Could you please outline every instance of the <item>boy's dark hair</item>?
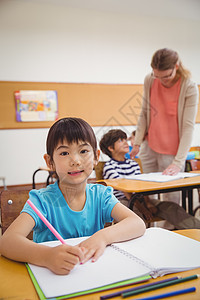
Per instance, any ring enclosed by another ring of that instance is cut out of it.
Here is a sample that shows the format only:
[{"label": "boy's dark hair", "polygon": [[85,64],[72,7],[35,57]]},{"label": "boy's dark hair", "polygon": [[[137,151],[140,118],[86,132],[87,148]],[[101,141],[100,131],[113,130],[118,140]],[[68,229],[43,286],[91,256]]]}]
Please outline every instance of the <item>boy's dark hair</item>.
[{"label": "boy's dark hair", "polygon": [[47,153],[53,161],[53,154],[54,150],[60,141],[61,143],[65,140],[70,144],[73,142],[85,141],[89,143],[92,147],[94,152],[95,159],[96,159],[97,143],[96,138],[94,132],[92,128],[87,122],[80,118],[71,117],[67,117],[59,120],[54,123],[50,129],[47,138],[46,145]]},{"label": "boy's dark hair", "polygon": [[108,148],[109,147],[110,147],[114,148],[114,144],[117,140],[122,139],[127,139],[127,134],[123,131],[119,129],[112,129],[114,130],[110,130],[105,134],[104,134],[100,141],[99,145],[102,152],[107,155],[111,158],[112,158],[112,155]]}]

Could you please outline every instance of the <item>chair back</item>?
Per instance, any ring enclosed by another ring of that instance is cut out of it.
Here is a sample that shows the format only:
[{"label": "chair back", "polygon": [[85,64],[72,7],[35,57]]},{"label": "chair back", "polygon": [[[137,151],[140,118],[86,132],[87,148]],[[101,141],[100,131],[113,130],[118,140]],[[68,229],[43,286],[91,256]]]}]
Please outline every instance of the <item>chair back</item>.
[{"label": "chair back", "polygon": [[191,170],[193,171],[200,170],[200,161],[198,160],[190,160]]},{"label": "chair back", "polygon": [[[0,196],[1,220],[1,223],[2,235],[10,225],[19,215],[25,203],[28,200],[29,196],[29,190],[3,190]],[[28,238],[32,239],[32,233],[30,233],[28,237]]]},{"label": "chair back", "polygon": [[100,180],[103,179],[103,170],[105,163],[105,161],[99,161],[95,167],[94,168],[96,175],[96,180]]},{"label": "chair back", "polygon": [[138,166],[139,165],[141,173],[143,173],[142,164],[140,158],[134,158],[134,161],[137,162]]},{"label": "chair back", "polygon": [[38,173],[40,171],[46,171],[48,172],[48,176],[46,182],[46,186],[50,184],[51,183],[52,183],[57,179],[55,171],[51,171],[48,167],[39,167],[38,169],[34,171],[32,178],[32,189],[36,189],[37,188],[36,185],[35,181],[36,173]]}]

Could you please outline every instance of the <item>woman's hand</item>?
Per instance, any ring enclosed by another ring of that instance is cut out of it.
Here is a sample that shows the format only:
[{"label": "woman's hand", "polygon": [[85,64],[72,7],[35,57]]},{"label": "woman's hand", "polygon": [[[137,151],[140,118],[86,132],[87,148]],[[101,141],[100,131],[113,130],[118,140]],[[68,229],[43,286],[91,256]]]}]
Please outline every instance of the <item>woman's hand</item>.
[{"label": "woman's hand", "polygon": [[132,151],[131,150],[130,155],[131,159],[134,159],[135,157],[139,152],[140,146],[138,145],[134,145]]},{"label": "woman's hand", "polygon": [[104,240],[102,231],[98,231],[89,238],[86,240],[80,243],[79,246],[80,247],[84,249],[84,258],[82,261],[82,263],[84,263],[88,261],[88,260],[92,258],[92,262],[95,262],[103,253],[107,245],[105,240]]},{"label": "woman's hand", "polygon": [[69,273],[75,266],[83,261],[84,257],[83,249],[81,247],[75,246],[64,245],[60,245],[56,247],[48,247],[47,252],[45,256],[45,267],[49,268],[51,271],[59,275],[64,275],[69,274]]},{"label": "woman's hand", "polygon": [[174,164],[169,165],[165,170],[164,170],[162,174],[165,175],[176,175],[179,171],[180,173],[180,170],[181,168]]}]

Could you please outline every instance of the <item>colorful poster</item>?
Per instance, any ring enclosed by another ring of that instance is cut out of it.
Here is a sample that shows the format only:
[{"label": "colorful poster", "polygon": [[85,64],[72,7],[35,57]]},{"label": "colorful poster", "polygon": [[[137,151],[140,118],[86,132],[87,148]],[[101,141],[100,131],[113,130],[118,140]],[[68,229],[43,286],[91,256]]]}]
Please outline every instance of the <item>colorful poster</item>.
[{"label": "colorful poster", "polygon": [[19,122],[26,122],[49,121],[54,121],[59,118],[58,117],[58,108],[57,91],[47,90],[46,91],[40,90],[21,90],[15,92],[16,116],[16,120]]}]

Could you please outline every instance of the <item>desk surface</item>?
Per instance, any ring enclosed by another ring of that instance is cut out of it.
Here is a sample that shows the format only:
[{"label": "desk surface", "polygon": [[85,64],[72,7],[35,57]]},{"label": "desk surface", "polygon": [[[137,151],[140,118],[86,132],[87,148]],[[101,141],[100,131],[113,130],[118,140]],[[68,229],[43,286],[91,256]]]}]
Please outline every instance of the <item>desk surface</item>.
[{"label": "desk surface", "polygon": [[[36,292],[25,266],[23,263],[19,263],[12,261],[0,256],[0,299],[17,300],[37,300],[39,299]],[[200,278],[193,281],[186,282],[172,287],[167,287],[159,290],[146,293],[140,296],[141,299],[143,295],[148,296],[171,291],[178,289],[182,289],[187,288],[194,286],[196,287],[196,292],[189,295],[189,300],[200,299]],[[196,229],[191,229],[189,230],[182,230],[176,231],[180,234],[187,236],[196,240],[200,241],[200,230]],[[94,294],[73,298],[79,300],[79,299],[88,300],[95,300],[99,299],[101,295],[110,293],[110,291],[106,291]],[[182,272],[176,273],[180,276],[186,277],[187,276],[200,273],[200,268],[198,269]],[[172,298],[175,299],[188,300],[188,294],[175,297]],[[160,277],[156,279],[152,279],[148,282],[151,282],[161,280]],[[164,278],[169,278],[175,275],[174,274],[164,276]],[[126,288],[121,288],[119,289],[115,289],[115,291],[121,290]],[[133,297],[132,295],[131,299],[139,298],[137,296]],[[114,299],[122,299],[120,296]]]},{"label": "desk surface", "polygon": [[196,177],[191,177],[165,182],[159,183],[161,182],[145,181],[137,180],[120,178],[118,179],[111,179],[99,180],[99,182],[104,182],[109,186],[113,187],[115,189],[120,190],[124,192],[135,192],[137,193],[142,192],[155,191],[163,189],[168,189],[185,187],[189,187],[199,185],[200,187],[200,176],[194,176]]}]

